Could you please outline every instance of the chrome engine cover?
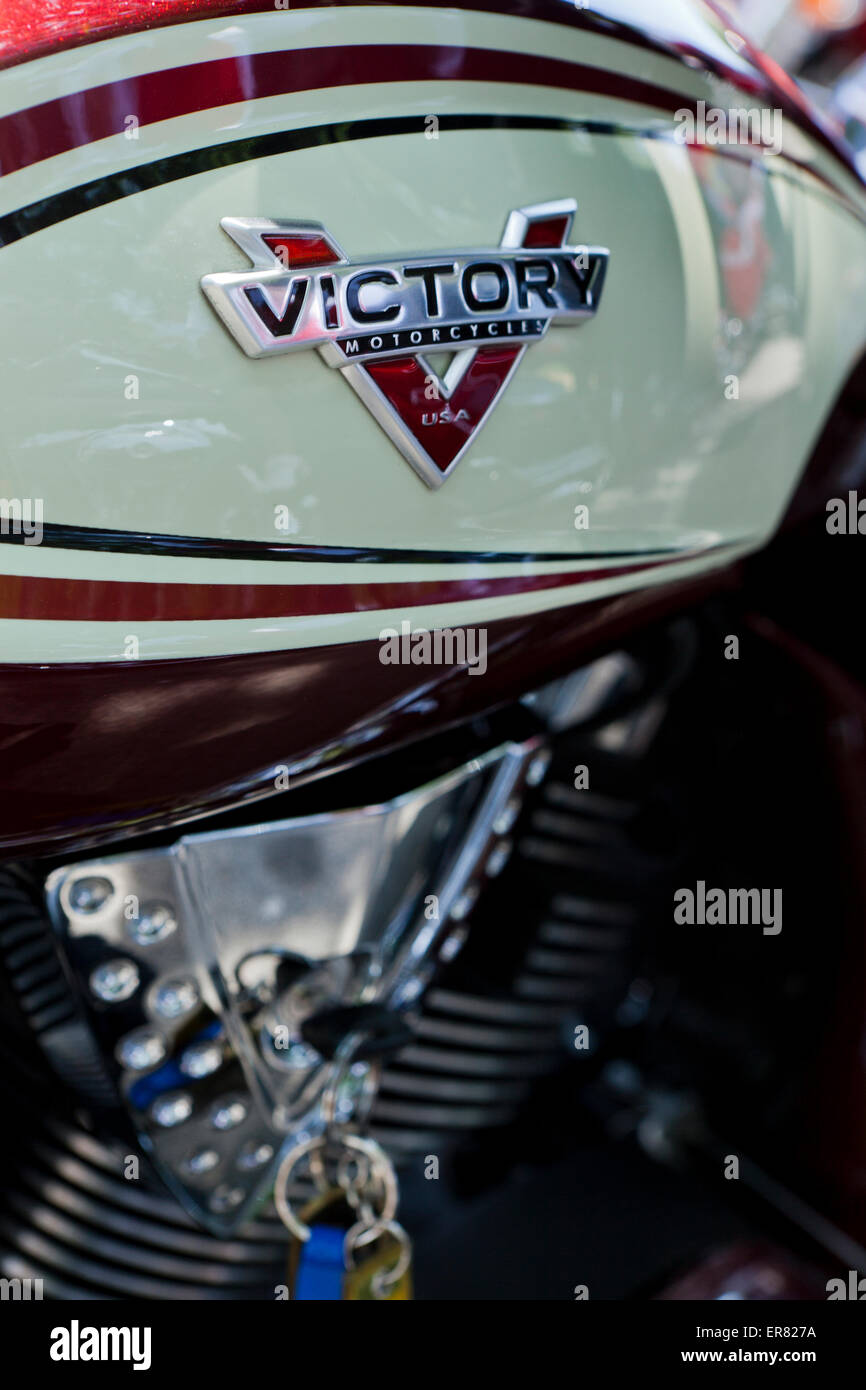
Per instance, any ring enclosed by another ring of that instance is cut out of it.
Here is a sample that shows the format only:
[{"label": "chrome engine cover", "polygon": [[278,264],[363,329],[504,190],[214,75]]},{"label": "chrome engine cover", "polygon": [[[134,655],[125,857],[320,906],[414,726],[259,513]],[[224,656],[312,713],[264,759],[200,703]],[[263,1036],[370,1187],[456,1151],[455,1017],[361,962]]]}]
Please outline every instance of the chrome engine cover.
[{"label": "chrome engine cover", "polygon": [[[437,959],[450,959],[462,943],[467,918],[484,877],[505,865],[509,829],[520,810],[522,787],[542,773],[546,754],[537,739],[504,745],[421,787],[382,804],[182,837],[170,846],[63,866],[50,875],[46,888],[50,911],[98,1047],[114,1068],[114,1080],[140,1142],[184,1204],[209,1229],[222,1234],[247,1219],[267,1192],[284,1146],[321,1128],[320,1102],[336,1066],[303,1036],[306,1022],[321,1011],[376,1003],[402,1014],[416,1001],[435,972]],[[336,1092],[340,1118],[349,1122],[375,1084],[376,1062],[363,1059],[352,1064]]]}]

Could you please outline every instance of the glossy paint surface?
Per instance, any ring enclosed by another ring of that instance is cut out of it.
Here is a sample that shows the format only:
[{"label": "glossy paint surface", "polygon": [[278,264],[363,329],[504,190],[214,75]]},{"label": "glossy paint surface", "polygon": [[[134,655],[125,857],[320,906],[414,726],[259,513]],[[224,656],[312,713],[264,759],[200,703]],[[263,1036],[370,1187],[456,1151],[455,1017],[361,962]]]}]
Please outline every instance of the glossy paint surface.
[{"label": "glossy paint surface", "polygon": [[[308,0],[304,3],[281,6],[261,0],[138,0],[72,0],[61,8],[38,12],[25,0],[6,0],[0,29],[0,63],[14,63],[79,44],[86,44],[120,34],[138,33],[155,27],[224,16],[249,15],[277,9],[360,8],[331,0]],[[523,16],[609,33],[629,41],[665,51],[699,53],[707,60],[723,60],[743,66],[737,49],[724,39],[722,27],[710,6],[698,0],[660,0],[650,8],[640,0],[605,0],[586,13],[567,0],[471,0],[460,8]]]},{"label": "glossy paint surface", "polygon": [[[230,43],[262,46],[251,58],[216,57],[230,37],[206,23],[148,35],[149,63],[123,50],[111,67],[109,122],[119,123],[124,92],[134,107],[145,81],[156,83],[152,117],[212,100],[214,107],[142,123],[136,140],[104,135],[99,97],[86,97],[83,121],[60,125],[60,142],[102,136],[9,173],[0,191],[10,212],[51,180],[67,184],[118,166],[291,126],[309,128],[339,109],[347,124],[372,110],[384,120],[418,112],[418,129],[250,159],[137,193],[21,238],[0,250],[0,266],[14,332],[12,360],[4,377],[3,494],[40,497],[50,523],[245,541],[527,553],[540,561],[494,572],[498,581],[537,580],[545,553],[573,553],[576,570],[598,566],[582,556],[759,545],[775,526],[835,388],[839,366],[860,346],[866,271],[857,271],[861,226],[793,161],[693,150],[642,133],[706,87],[702,75],[666,58],[628,55],[598,35],[568,31],[551,44],[551,25],[473,14],[403,11],[404,43],[392,51],[381,10],[252,16]],[[249,362],[215,320],[197,287],[202,273],[244,264],[218,225],[223,214],[289,214],[321,220],[351,257],[496,244],[509,208],[563,192],[579,199],[574,236],[611,246],[604,301],[593,323],[558,328],[528,351],[481,435],[436,497],[429,497],[364,407],[314,354]],[[191,656],[375,636],[354,602],[340,613],[340,631],[310,628],[307,596],[261,611],[269,630],[199,628],[195,585],[292,584],[291,573],[233,571],[157,557],[107,565],[104,557],[19,546],[3,555],[7,593],[20,594],[20,620],[7,600],[1,633],[9,660],[120,659],[126,632],[86,624],[38,633],[31,618],[57,612],[26,586],[56,580],[171,585],[164,611],[188,610],[189,622],[160,629],[154,609],[136,615],[140,657]],[[466,111],[581,118],[586,129],[444,129],[428,140],[424,112]],[[831,237],[852,265],[849,309],[840,325],[821,290],[826,247]],[[174,67],[236,74],[227,85],[175,86],[154,61],[161,51]],[[413,82],[370,83],[369,62],[397,61],[411,49]],[[89,94],[105,92],[107,44],[81,50]],[[507,617],[504,607],[463,612],[438,604],[421,622]],[[667,110],[620,98],[624,83],[668,92]],[[267,95],[302,80],[306,63],[340,86]],[[54,305],[76,304],[76,334],[55,332]],[[435,582],[436,570],[412,566],[394,580]],[[255,90],[256,56],[267,66],[263,95],[225,101]],[[808,342],[824,335],[830,348],[806,368]],[[280,61],[275,34],[307,46]],[[341,583],[333,566],[297,582]],[[547,589],[546,604],[573,598],[562,582]],[[575,528],[575,507],[589,506],[588,528]],[[477,77],[508,60],[500,82]],[[532,79],[539,64],[552,83],[541,91]],[[739,400],[725,397],[729,377],[738,377]],[[128,93],[116,65],[124,58],[130,70]],[[494,577],[476,569],[458,577],[470,582]],[[356,585],[379,578],[355,572]]]},{"label": "glossy paint surface", "polygon": [[0,846],[7,854],[44,852],[103,843],[124,834],[154,830],[252,799],[266,798],[279,788],[349,766],[366,756],[410,743],[517,697],[527,689],[565,672],[644,625],[734,582],[732,572],[719,569],[711,576],[526,618],[499,621],[486,627],[486,672],[472,677],[465,667],[382,665],[379,642],[356,642],[302,650],[187,661],[63,664],[47,669],[24,664],[0,666],[0,755],[4,795],[0,799]]},{"label": "glossy paint surface", "polygon": [[[0,836],[93,834],[93,820],[142,822],[215,804],[277,762],[312,758],[381,722],[372,712],[428,699],[433,722],[495,704],[503,693],[495,678],[380,665],[378,639],[385,628],[479,626],[503,636],[512,689],[536,684],[555,662],[553,633],[569,632],[573,658],[601,634],[597,616],[619,617],[763,544],[783,516],[811,447],[864,340],[866,317],[865,203],[846,171],[799,123],[782,121],[781,153],[683,144],[675,138],[676,113],[700,101],[739,105],[760,83],[753,66],[690,6],[680,47],[691,55],[702,27],[716,75],[677,59],[673,34],[643,46],[588,28],[467,9],[398,8],[371,6],[247,14],[127,35],[11,67],[0,78],[0,286],[6,308],[1,393],[0,496],[41,500],[51,544],[0,544],[0,714],[10,789],[21,789],[33,749],[59,739],[59,803],[0,831]],[[611,248],[603,302],[594,321],[553,327],[524,353],[484,428],[437,493],[423,485],[346,382],[313,352],[252,361],[224,330],[198,287],[203,274],[246,269],[244,253],[219,228],[222,216],[314,220],[356,260],[497,245],[510,209],[574,196],[579,204],[572,239]],[[222,750],[216,764],[193,758],[163,791],[144,765],[121,791],[116,735],[135,733],[176,761],[194,707],[203,746]],[[245,702],[237,709],[210,663],[221,659]],[[267,692],[278,687],[280,714],[269,717]],[[228,757],[225,738],[244,728]]]}]

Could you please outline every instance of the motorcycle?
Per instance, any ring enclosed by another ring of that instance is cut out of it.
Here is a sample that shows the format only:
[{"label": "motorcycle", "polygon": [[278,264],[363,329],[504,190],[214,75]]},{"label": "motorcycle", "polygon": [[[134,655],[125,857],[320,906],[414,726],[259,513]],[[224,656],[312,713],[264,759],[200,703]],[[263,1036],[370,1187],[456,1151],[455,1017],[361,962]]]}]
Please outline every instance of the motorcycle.
[{"label": "motorcycle", "polygon": [[864,661],[854,601],[866,447],[866,193],[852,155],[791,79],[747,41],[719,5],[690,0],[379,5],[247,0],[86,0],[58,14],[13,0],[0,24],[0,288],[4,322],[0,454],[0,1038],[5,1116],[0,1242],[3,1297],[152,1300],[802,1300],[866,1296],[864,993]]}]

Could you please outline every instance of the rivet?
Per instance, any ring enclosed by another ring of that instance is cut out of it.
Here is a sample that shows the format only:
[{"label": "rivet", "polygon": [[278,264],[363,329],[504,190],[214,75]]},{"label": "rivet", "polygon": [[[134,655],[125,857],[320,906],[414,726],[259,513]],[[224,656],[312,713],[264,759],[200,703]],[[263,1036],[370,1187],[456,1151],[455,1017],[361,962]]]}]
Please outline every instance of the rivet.
[{"label": "rivet", "polygon": [[74,912],[87,915],[97,912],[110,900],[114,893],[114,887],[110,879],[100,876],[87,876],[76,879],[69,889],[69,906]]},{"label": "rivet", "polygon": [[153,1009],[165,1019],[174,1019],[189,1013],[199,1002],[199,990],[195,980],[188,978],[177,978],[167,980],[156,988],[153,998]]},{"label": "rivet", "polygon": [[158,1098],[151,1107],[151,1116],[156,1124],[164,1128],[172,1128],[186,1121],[192,1113],[193,1107],[191,1096],[184,1092],[169,1092]]},{"label": "rivet", "polygon": [[177,919],[173,911],[168,905],[161,903],[153,903],[142,906],[138,916],[127,923],[127,929],[134,940],[142,946],[148,946],[164,939],[176,930]]},{"label": "rivet", "polygon": [[91,974],[89,982],[92,992],[105,1002],[112,1003],[121,1002],[131,997],[139,987],[140,977],[138,968],[134,961],[123,958],[117,958],[100,965]]},{"label": "rivet", "polygon": [[153,1030],[145,1027],[134,1031],[121,1040],[115,1052],[122,1065],[136,1071],[146,1070],[162,1062],[166,1054],[166,1045],[161,1036]]},{"label": "rivet", "polygon": [[246,1117],[247,1111],[246,1105],[240,1099],[221,1104],[215,1109],[212,1116],[212,1125],[217,1129],[223,1131],[234,1128],[241,1124]]}]

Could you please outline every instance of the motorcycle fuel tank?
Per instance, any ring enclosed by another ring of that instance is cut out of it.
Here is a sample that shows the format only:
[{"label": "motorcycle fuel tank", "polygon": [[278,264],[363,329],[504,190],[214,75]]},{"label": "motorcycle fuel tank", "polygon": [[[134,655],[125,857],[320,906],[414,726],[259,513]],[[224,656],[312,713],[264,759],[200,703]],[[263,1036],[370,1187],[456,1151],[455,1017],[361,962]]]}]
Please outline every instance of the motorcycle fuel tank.
[{"label": "motorcycle fuel tank", "polygon": [[[168,5],[158,28],[103,6],[86,38],[71,28],[7,51],[0,83],[0,277],[3,300],[0,583],[0,739],[7,794],[0,812],[0,845],[92,842],[272,791],[280,774],[300,779],[497,703],[615,637],[633,612],[644,616],[762,545],[778,526],[824,421],[861,348],[866,294],[863,190],[839,155],[709,8],[671,1],[645,20],[638,6],[612,0],[589,13],[571,6],[217,6],[207,12]],[[757,112],[747,141],[711,139],[708,110]],[[838,264],[845,264],[846,299],[828,292]]]}]

